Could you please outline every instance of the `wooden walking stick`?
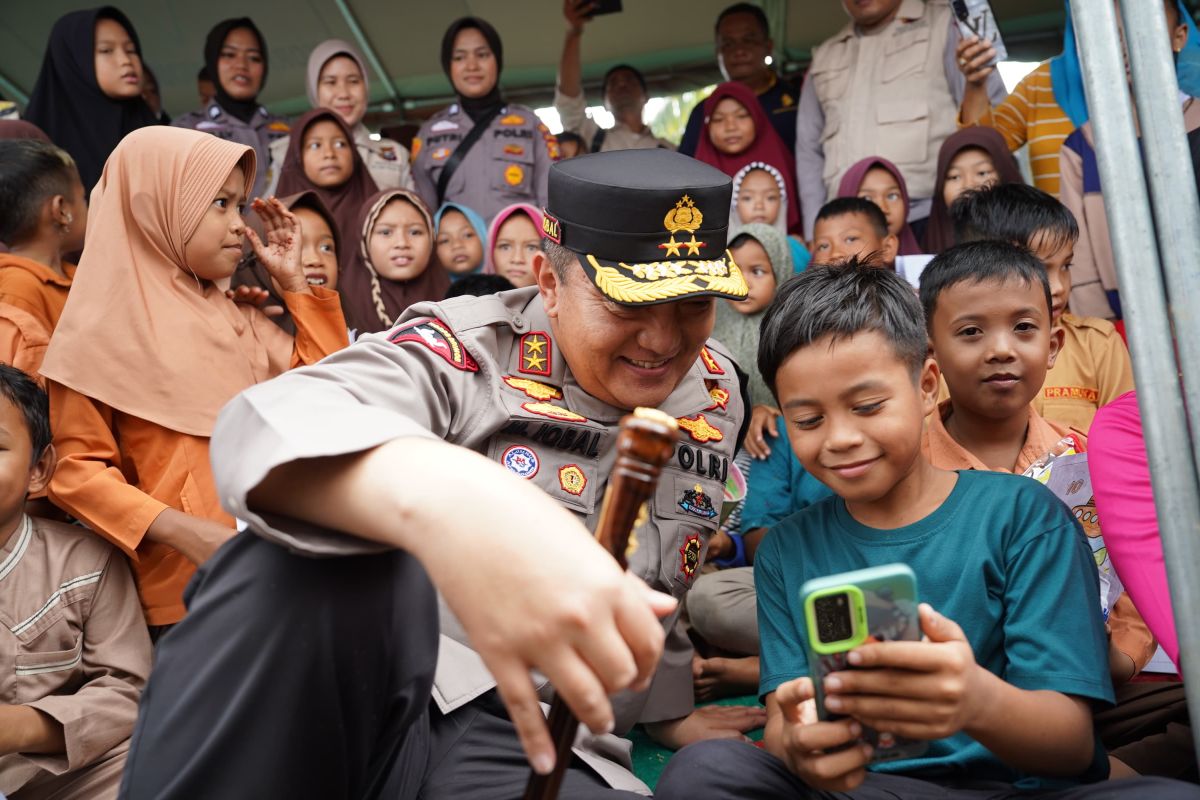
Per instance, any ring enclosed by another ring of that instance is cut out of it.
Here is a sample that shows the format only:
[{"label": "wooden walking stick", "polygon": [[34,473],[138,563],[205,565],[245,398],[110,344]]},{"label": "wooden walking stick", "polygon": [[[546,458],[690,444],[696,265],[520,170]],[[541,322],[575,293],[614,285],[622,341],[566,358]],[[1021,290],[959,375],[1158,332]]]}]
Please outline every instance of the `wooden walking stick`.
[{"label": "wooden walking stick", "polygon": [[[615,558],[622,569],[627,568],[627,557],[637,545],[630,537],[641,510],[652,496],[662,468],[673,453],[678,426],[676,420],[656,409],[639,408],[622,419],[616,445],[617,457],[603,501],[595,535],[599,543]],[[579,722],[557,693],[552,702],[548,722],[556,753],[554,769],[548,776],[532,773],[524,795],[524,800],[556,800],[565,774]]]}]

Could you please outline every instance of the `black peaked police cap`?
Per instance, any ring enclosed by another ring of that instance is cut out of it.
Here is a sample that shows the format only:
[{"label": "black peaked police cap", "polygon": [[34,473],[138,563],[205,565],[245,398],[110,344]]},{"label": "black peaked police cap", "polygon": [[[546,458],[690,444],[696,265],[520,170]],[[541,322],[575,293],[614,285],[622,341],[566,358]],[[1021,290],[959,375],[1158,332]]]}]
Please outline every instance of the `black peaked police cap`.
[{"label": "black peaked police cap", "polygon": [[654,304],[692,296],[716,296],[742,301],[748,294],[747,283],[726,247],[732,188],[731,179],[719,170],[692,158],[660,148],[603,152],[554,163],[549,172],[548,201],[542,231],[545,237],[576,253],[584,270],[603,295],[622,305]]}]

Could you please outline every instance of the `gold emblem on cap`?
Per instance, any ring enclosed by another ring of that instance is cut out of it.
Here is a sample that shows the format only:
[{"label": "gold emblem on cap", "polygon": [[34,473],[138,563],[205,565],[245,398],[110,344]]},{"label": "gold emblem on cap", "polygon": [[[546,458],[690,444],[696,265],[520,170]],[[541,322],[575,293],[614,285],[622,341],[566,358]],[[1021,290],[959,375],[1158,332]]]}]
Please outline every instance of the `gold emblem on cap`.
[{"label": "gold emblem on cap", "polygon": [[727,250],[726,257],[719,261],[662,262],[631,265],[620,263],[618,268],[601,265],[592,255],[586,256],[595,273],[595,284],[606,296],[620,303],[634,304],[663,301],[698,292],[716,292],[732,298],[745,298],[748,294],[748,287],[740,269]]},{"label": "gold emblem on cap", "polygon": [[[681,257],[680,248],[687,246],[689,256],[699,255],[701,249],[706,243],[698,241],[695,236],[695,232],[700,228],[703,222],[703,214],[690,197],[685,194],[666,215],[664,219],[664,226],[670,235],[668,242],[658,245],[659,249],[665,249],[665,257]],[[677,242],[674,235],[681,231],[691,234],[690,242]]]}]

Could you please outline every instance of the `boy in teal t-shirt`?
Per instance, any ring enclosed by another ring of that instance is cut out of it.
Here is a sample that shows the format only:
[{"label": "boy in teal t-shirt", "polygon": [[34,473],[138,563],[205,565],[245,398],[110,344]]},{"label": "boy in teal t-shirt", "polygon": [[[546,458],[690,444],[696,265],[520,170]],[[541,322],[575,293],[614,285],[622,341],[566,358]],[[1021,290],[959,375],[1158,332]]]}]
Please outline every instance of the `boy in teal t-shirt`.
[{"label": "boy in teal t-shirt", "polygon": [[[1090,549],[1069,511],[1044,487],[1020,476],[936,470],[921,454],[922,420],[935,408],[939,370],[929,355],[921,307],[902,277],[852,261],[841,268],[813,267],[783,287],[763,322],[758,367],[782,408],[793,450],[804,468],[836,494],[783,521],[768,534],[755,559],[762,666],[760,687],[768,712],[764,751],[741,742],[707,741],[684,748],[671,760],[655,791],[661,800],[778,797],[890,798],[895,797],[1001,797],[1025,788],[1040,797],[1198,797],[1198,787],[1151,777],[1087,785],[1106,776],[1107,763],[1092,730],[1091,705],[1111,702],[1103,622],[1094,606],[1098,587]],[[907,562],[917,576],[924,641],[868,643],[849,654],[855,669],[830,674],[824,684],[829,710],[845,718],[818,722],[804,644],[807,639],[799,589],[807,579],[892,562]],[[860,741],[861,725],[930,743],[925,756],[870,766],[871,749]]]}]

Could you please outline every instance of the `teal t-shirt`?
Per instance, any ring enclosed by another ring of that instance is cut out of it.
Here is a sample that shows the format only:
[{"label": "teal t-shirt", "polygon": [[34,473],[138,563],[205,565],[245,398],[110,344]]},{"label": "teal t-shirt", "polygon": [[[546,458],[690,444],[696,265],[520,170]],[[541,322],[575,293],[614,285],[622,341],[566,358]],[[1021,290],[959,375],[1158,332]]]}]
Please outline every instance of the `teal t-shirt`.
[{"label": "teal t-shirt", "polygon": [[[1097,573],[1089,545],[1071,512],[1044,485],[1026,477],[983,471],[961,471],[949,497],[934,513],[911,525],[891,530],[872,529],[853,520],[840,497],[830,497],[776,524],[759,547],[754,564],[761,646],[760,694],[766,696],[786,681],[809,674],[805,645],[807,636],[800,589],[805,580],[900,561],[916,574],[919,599],[961,625],[980,665],[1012,685],[1027,690],[1051,690],[1109,703],[1114,699],[1108,671],[1107,644],[1099,603]],[[874,769],[929,778],[994,780],[1033,786],[1028,777],[1009,767],[968,735],[963,733],[929,743],[928,753],[919,758],[878,764]],[[1102,778],[1106,767],[1102,759],[1082,779]]]}]

